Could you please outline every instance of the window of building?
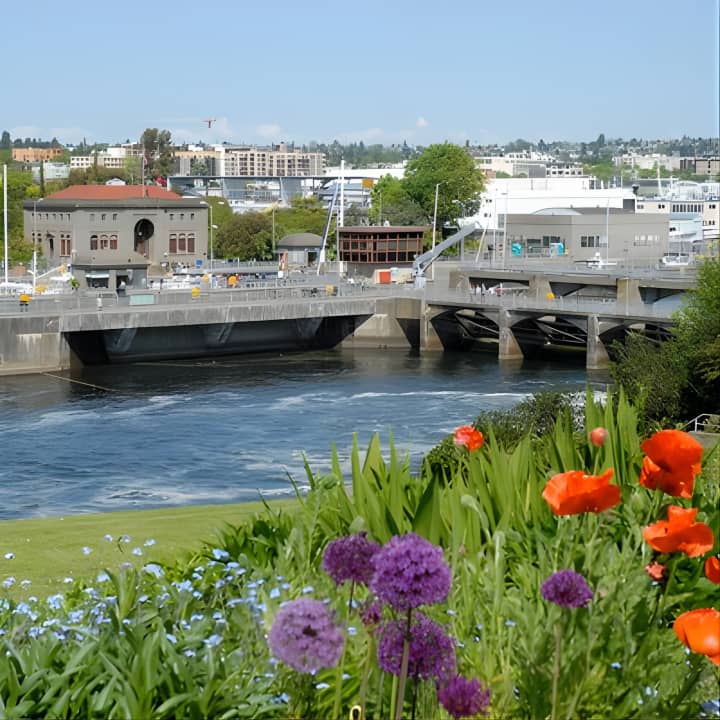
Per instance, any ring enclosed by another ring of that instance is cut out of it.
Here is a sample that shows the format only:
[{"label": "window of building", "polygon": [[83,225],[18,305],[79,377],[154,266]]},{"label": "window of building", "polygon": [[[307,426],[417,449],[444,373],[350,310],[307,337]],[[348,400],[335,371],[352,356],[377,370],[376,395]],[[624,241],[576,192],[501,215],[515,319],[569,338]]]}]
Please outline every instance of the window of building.
[{"label": "window of building", "polygon": [[95,213],[90,213],[90,221],[93,222],[95,221]]},{"label": "window of building", "polygon": [[193,212],[191,213],[190,214],[190,219],[193,220],[195,219],[195,213]]},{"label": "window of building", "polygon": [[174,219],[174,213],[170,213],[169,217],[170,221],[173,221]]},{"label": "window of building", "polygon": [[103,233],[100,237],[100,249],[108,249],[109,247],[109,239],[107,235]]},{"label": "window of building", "polygon": [[173,233],[169,237],[169,253],[173,254],[177,253],[177,235]]},{"label": "window of building", "polygon": [[101,221],[105,221],[106,219],[106,213],[102,213],[101,216]]},{"label": "window of building", "polygon": [[178,246],[177,253],[186,253],[186,237],[184,233],[180,233],[178,237]]},{"label": "window of building", "polygon": [[118,213],[113,213],[112,215],[112,219],[113,221],[117,221],[118,215]]},{"label": "window of building", "polygon": [[110,250],[117,250],[118,248],[118,238],[116,234],[111,234],[109,237]]},{"label": "window of building", "polygon": [[187,238],[187,253],[195,253],[195,233],[188,233]]},{"label": "window of building", "polygon": [[60,254],[63,256],[71,256],[71,238],[70,234],[61,233],[60,238]]},{"label": "window of building", "polygon": [[90,238],[90,250],[97,250],[98,248],[98,236],[96,235],[91,235]]}]

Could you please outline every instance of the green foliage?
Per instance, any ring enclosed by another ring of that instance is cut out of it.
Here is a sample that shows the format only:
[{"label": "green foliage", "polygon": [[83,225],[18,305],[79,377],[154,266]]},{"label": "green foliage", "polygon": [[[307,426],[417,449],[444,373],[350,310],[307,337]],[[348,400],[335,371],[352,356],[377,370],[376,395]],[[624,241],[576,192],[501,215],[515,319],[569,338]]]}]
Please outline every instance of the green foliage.
[{"label": "green foliage", "polygon": [[408,162],[403,186],[408,196],[422,208],[428,218],[432,218],[434,213],[436,187],[439,182],[437,210],[437,227],[442,227],[446,223],[454,223],[458,217],[473,215],[479,208],[479,194],[484,188],[484,177],[481,171],[476,168],[474,160],[464,148],[447,142],[442,144],[431,145],[418,156]]},{"label": "green foliage", "polygon": [[[287,514],[268,504],[247,523],[221,528],[217,543],[163,569],[147,565],[141,572],[125,567],[110,570],[91,584],[75,582],[62,597],[20,605],[0,598],[0,715],[11,717],[254,717],[332,717],[337,682],[342,718],[361,697],[368,717],[387,717],[393,683],[379,671],[375,657],[375,635],[360,623],[350,598],[361,607],[372,598],[366,587],[336,587],[320,568],[325,547],[335,538],[363,530],[380,543],[411,529],[443,547],[454,578],[447,606],[422,608],[457,638],[458,669],[463,675],[479,677],[491,686],[492,718],[594,717],[673,720],[700,717],[699,703],[717,694],[718,671],[705,657],[687,654],[670,627],[674,619],[687,609],[711,606],[717,590],[702,574],[703,558],[657,556],[642,539],[642,528],[664,515],[662,494],[637,485],[642,459],[637,411],[620,392],[599,403],[588,391],[581,423],[567,408],[539,442],[528,432],[511,447],[502,446],[489,425],[485,447],[473,452],[454,447],[459,461],[441,477],[426,465],[417,477],[410,470],[409,458],[397,455],[391,437],[387,460],[375,435],[362,457],[356,442],[351,452],[348,476],[334,448],[330,473],[318,477],[307,467],[307,494],[297,488],[298,510]],[[265,637],[282,602],[302,597],[324,599],[355,630],[348,633],[342,669],[302,677],[270,659]],[[541,496],[548,478],[556,473],[579,469],[597,475],[611,466],[623,501],[604,513],[557,517]],[[562,609],[544,600],[539,589],[546,577],[563,568],[583,573],[595,595],[587,608]],[[720,452],[706,453],[691,503],[717,536],[720,529]],[[418,718],[446,720],[429,682],[418,689]],[[652,582],[643,568],[655,558],[669,566],[664,582]],[[588,443],[587,428],[606,427],[608,438],[600,448]],[[551,403],[546,397],[527,410],[545,423]],[[553,704],[552,685],[559,689]]]},{"label": "green foliage", "polygon": [[718,374],[720,359],[716,349],[720,340],[720,261],[716,259],[707,259],[698,266],[696,287],[688,291],[683,307],[674,318],[673,335],[676,341],[674,346],[681,361],[687,369],[692,396],[687,403],[690,414],[720,410],[720,381]]},{"label": "green foliage", "polygon": [[428,216],[421,206],[410,197],[402,180],[390,175],[385,175],[376,182],[371,191],[371,207],[369,211],[369,219],[374,224],[381,224],[386,221],[393,225],[422,225],[431,222],[432,215]]},{"label": "green foliage", "polygon": [[623,344],[617,343],[612,346],[615,357],[610,369],[614,382],[621,387],[634,404],[642,408],[646,424],[653,425],[672,424],[681,416],[682,406],[682,397],[687,385],[687,371],[676,351],[675,344],[671,341],[660,343],[637,333],[630,333]]},{"label": "green foliage", "polygon": [[146,176],[150,178],[154,178],[159,176],[166,177],[172,173],[174,165],[174,155],[170,130],[159,130],[156,128],[147,128],[143,133],[141,139],[145,154],[146,172]]},{"label": "green foliage", "polygon": [[272,217],[266,213],[258,212],[250,212],[239,214],[234,214],[226,220],[223,223],[215,233],[215,257],[237,258],[241,260],[264,259],[272,257]]},{"label": "green foliage", "polygon": [[[481,412],[471,425],[487,436],[492,433],[500,445],[506,450],[512,450],[528,434],[540,440],[554,429],[558,417],[564,413],[571,413],[576,427],[580,427],[580,419],[577,415],[577,398],[574,394],[551,391],[533,394],[509,410],[491,410]],[[440,474],[452,472],[459,462],[460,456],[454,444],[453,436],[449,435],[427,454],[425,459],[432,472]]]},{"label": "green foliage", "polygon": [[720,260],[708,259],[699,264],[696,286],[687,292],[682,308],[673,316],[672,340],[659,344],[633,333],[629,334],[623,346],[617,342],[613,347],[615,356],[611,365],[611,373],[616,383],[623,388],[633,402],[642,407],[648,423],[670,424],[687,421],[700,414],[720,411],[720,292]]},{"label": "green foliage", "polygon": [[[16,170],[8,168],[7,172],[8,222],[8,254],[11,262],[27,262],[32,255],[32,247],[30,243],[25,242],[24,237],[23,201],[37,195],[37,188],[32,181],[32,176],[30,172]],[[0,202],[0,228],[4,223],[4,209]],[[4,245],[0,242],[0,257],[4,258]],[[2,176],[0,173],[0,198],[3,194]]]}]

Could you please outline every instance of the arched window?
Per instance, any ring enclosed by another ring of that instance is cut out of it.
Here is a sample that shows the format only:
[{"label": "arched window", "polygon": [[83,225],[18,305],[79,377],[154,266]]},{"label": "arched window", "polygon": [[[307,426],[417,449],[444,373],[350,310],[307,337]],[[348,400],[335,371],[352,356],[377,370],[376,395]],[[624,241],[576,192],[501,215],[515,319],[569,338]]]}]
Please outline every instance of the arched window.
[{"label": "arched window", "polygon": [[116,234],[111,234],[109,238],[110,248],[112,250],[117,250],[118,246],[118,238]]},{"label": "arched window", "polygon": [[178,239],[178,253],[184,253],[187,251],[186,242],[186,237],[185,233],[180,233]]},{"label": "arched window", "polygon": [[100,237],[100,249],[108,249],[109,247],[109,240],[107,234],[102,234]]},{"label": "arched window", "polygon": [[90,250],[97,250],[98,248],[98,236],[96,235],[91,235],[90,238]]},{"label": "arched window", "polygon": [[187,238],[187,253],[195,253],[195,233],[188,233]]}]

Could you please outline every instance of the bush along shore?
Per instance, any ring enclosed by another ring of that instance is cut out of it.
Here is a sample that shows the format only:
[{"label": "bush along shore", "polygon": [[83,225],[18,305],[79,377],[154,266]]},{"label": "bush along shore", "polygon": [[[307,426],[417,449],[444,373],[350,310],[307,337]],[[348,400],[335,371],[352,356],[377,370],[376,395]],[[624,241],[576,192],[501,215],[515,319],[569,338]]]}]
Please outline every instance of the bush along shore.
[{"label": "bush along shore", "polygon": [[270,504],[239,524],[217,528],[217,540],[178,560],[150,562],[141,557],[103,570],[93,578],[73,579],[50,596],[12,599],[7,583],[0,600],[0,716],[20,718],[386,718],[669,718],[719,717],[720,630],[718,541],[720,526],[720,452],[707,452],[689,435],[670,428],[639,438],[637,411],[619,394],[598,401],[588,392],[580,424],[567,408],[542,435],[525,434],[511,443],[500,443],[491,427],[463,426],[413,476],[408,458],[397,456],[391,439],[387,458],[376,436],[363,453],[353,448],[350,477],[344,477],[334,450],[332,472],[321,477],[306,468],[310,489],[291,510]]}]

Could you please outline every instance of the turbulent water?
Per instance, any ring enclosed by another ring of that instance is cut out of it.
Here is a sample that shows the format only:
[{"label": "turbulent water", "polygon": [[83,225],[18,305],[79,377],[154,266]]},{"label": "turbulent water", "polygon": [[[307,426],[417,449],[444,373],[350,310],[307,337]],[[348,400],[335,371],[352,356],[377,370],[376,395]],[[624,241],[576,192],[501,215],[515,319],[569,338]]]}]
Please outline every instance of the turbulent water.
[{"label": "turbulent water", "polygon": [[331,351],[306,354],[246,356],[218,362],[194,361],[86,369],[79,375],[40,375],[0,379],[0,519],[192,504],[231,503],[291,492],[290,476],[301,485],[305,482],[304,456],[316,473],[328,470],[333,441],[346,469],[354,432],[362,448],[376,431],[385,450],[392,434],[397,450],[409,453],[416,468],[423,454],[457,426],[471,421],[481,410],[507,408],[536,391],[551,389],[580,390],[589,379],[583,367],[565,360],[510,368],[500,366],[494,357],[478,353],[417,355],[390,351]]}]

